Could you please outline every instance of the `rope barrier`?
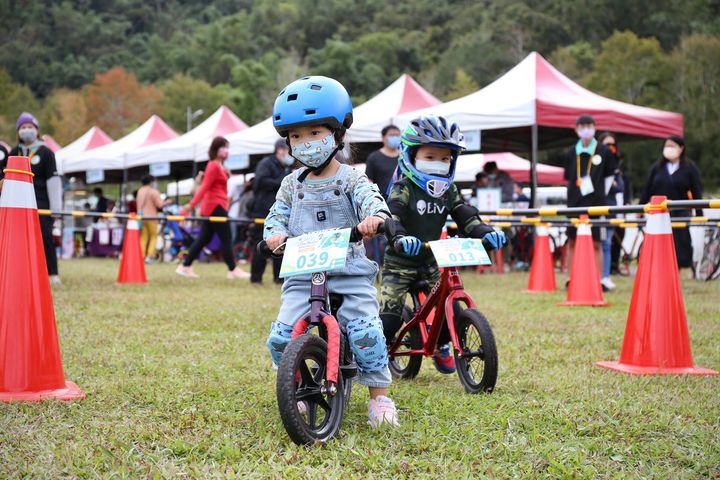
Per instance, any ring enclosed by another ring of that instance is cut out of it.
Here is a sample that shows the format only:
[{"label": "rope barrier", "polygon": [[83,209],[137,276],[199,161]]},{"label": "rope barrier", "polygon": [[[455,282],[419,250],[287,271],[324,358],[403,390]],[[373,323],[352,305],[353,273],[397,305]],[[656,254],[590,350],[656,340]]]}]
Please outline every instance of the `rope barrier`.
[{"label": "rope barrier", "polygon": [[482,210],[478,213],[488,216],[511,216],[515,215],[547,217],[566,216],[578,216],[582,215],[597,216],[632,213],[664,212],[670,210],[685,210],[707,208],[720,208],[720,199],[711,199],[707,200],[667,200],[659,204],[610,206],[572,207],[560,208],[546,207],[530,209],[517,209],[503,208],[495,210]]},{"label": "rope barrier", "polygon": [[52,216],[56,217],[63,216],[69,216],[77,218],[82,218],[86,217],[91,218],[114,219],[125,220],[129,219],[138,220],[178,221],[209,221],[213,223],[229,223],[252,224],[264,224],[264,219],[258,218],[234,218],[213,216],[209,217],[175,215],[141,216],[134,214],[114,213],[75,211],[53,211],[46,209],[38,209],[38,214],[42,216]]}]

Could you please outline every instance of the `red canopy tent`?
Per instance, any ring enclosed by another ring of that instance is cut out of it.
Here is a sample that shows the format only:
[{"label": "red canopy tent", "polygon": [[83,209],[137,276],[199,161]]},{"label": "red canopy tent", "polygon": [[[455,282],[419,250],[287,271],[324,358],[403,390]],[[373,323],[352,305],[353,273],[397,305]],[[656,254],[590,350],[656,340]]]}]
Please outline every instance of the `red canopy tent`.
[{"label": "red canopy tent", "polygon": [[[663,138],[670,135],[683,133],[683,118],[681,114],[634,105],[606,98],[592,92],[575,83],[555,68],[538,53],[533,52],[511,70],[483,89],[461,98],[430,108],[414,111],[399,117],[397,123],[402,124],[419,115],[428,114],[442,115],[458,123],[465,132],[482,132],[481,151],[498,152],[507,151],[529,153],[532,160],[532,166],[537,164],[537,149],[568,146],[577,138],[573,130],[578,116],[585,113],[591,114],[595,118],[598,130],[611,130],[621,137],[646,137]],[[538,184],[533,174],[533,186]]]}]

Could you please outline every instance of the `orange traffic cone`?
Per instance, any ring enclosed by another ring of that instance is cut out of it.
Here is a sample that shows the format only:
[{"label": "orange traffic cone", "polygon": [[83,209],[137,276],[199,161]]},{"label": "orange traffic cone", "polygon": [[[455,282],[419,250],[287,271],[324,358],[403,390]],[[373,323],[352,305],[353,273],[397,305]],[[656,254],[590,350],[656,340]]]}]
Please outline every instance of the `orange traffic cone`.
[{"label": "orange traffic cone", "polygon": [[550,247],[547,224],[538,224],[535,229],[536,233],[535,244],[528,285],[527,292],[554,292],[556,289],[556,285],[552,255],[550,251]]},{"label": "orange traffic cone", "polygon": [[144,261],[140,244],[139,231],[139,218],[132,216],[127,221],[123,246],[121,262],[117,280],[118,284],[146,284],[147,280]]},{"label": "orange traffic cone", "polygon": [[577,232],[566,301],[558,305],[563,306],[605,306],[609,305],[603,300],[602,289],[599,280],[590,225],[587,220],[587,216],[583,215],[577,228]]},{"label": "orange traffic cone", "polygon": [[677,264],[670,217],[665,204],[666,196],[654,196],[651,200],[642,251],[639,261],[619,362],[597,362],[598,366],[630,374],[667,374],[718,375],[717,371],[695,366],[693,361]]},{"label": "orange traffic cone", "polygon": [[27,157],[9,157],[0,200],[0,401],[38,401],[48,399],[70,400],[84,398],[85,394],[74,383],[65,380],[57,334],[53,303],[43,246],[29,161]]}]

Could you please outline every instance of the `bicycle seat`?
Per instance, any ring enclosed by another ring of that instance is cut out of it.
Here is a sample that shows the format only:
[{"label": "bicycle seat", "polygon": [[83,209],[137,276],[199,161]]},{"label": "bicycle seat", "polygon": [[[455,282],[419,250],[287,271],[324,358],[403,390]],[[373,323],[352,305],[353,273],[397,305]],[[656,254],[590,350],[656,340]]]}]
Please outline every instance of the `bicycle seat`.
[{"label": "bicycle seat", "polygon": [[415,291],[419,292],[422,291],[426,291],[429,287],[429,282],[426,280],[422,279],[418,279],[413,282],[409,287],[409,291]]}]

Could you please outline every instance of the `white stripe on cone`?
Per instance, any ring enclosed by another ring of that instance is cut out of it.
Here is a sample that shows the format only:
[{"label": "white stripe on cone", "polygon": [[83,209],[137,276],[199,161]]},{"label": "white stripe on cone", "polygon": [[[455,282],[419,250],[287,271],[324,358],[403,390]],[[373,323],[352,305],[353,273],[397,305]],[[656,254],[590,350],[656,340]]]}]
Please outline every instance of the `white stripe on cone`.
[{"label": "white stripe on cone", "polygon": [[0,197],[0,208],[21,208],[37,210],[37,204],[33,184],[28,182],[16,180],[5,179],[3,183],[2,195]]},{"label": "white stripe on cone", "polygon": [[130,230],[139,230],[139,223],[137,220],[133,220],[129,219],[127,223],[127,229]]},{"label": "white stripe on cone", "polygon": [[548,228],[545,226],[539,226],[536,228],[536,232],[537,236],[548,236]]},{"label": "white stripe on cone", "polygon": [[666,213],[661,213],[649,214],[648,217],[645,230],[645,234],[657,235],[666,234],[672,234],[672,226],[669,213],[665,212]]},{"label": "white stripe on cone", "polygon": [[592,234],[589,224],[585,223],[582,223],[578,226],[577,231],[577,236],[591,236]]}]

